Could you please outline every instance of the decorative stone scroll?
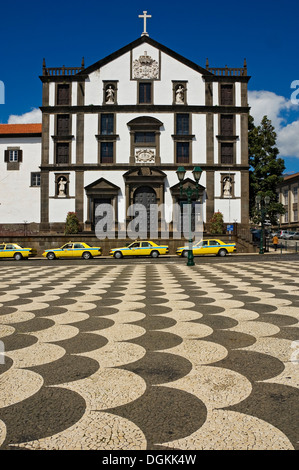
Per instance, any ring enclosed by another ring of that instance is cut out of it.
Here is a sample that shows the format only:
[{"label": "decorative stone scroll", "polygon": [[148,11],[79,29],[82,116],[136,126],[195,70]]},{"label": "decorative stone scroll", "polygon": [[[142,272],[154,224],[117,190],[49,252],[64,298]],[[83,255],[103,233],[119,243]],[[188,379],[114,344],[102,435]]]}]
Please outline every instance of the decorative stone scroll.
[{"label": "decorative stone scroll", "polygon": [[159,79],[159,66],[158,62],[148,55],[145,50],[144,54],[137,59],[133,61],[133,68],[132,73],[133,79]]},{"label": "decorative stone scroll", "polygon": [[139,149],[135,151],[135,162],[138,163],[155,163],[155,151],[151,149]]}]

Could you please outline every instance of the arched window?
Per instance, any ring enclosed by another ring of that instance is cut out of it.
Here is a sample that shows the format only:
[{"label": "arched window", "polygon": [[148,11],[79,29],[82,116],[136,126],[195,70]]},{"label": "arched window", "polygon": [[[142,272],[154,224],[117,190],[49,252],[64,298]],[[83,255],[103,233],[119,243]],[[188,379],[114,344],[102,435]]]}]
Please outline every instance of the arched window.
[{"label": "arched window", "polygon": [[161,163],[160,152],[160,129],[163,125],[163,123],[157,119],[149,116],[142,116],[132,120],[128,124],[131,136],[131,141],[130,164],[141,164],[143,163],[156,165]]}]

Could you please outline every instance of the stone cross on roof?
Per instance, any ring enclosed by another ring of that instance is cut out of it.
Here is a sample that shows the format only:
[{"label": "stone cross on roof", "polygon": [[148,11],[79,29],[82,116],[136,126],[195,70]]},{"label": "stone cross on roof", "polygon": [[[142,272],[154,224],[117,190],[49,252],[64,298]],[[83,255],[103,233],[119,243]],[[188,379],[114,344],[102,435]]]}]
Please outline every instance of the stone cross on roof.
[{"label": "stone cross on roof", "polygon": [[141,36],[148,36],[148,34],[146,30],[146,22],[147,18],[151,18],[152,17],[151,15],[147,15],[147,11],[143,11],[143,15],[139,15],[139,18],[143,18],[144,20],[144,30]]}]

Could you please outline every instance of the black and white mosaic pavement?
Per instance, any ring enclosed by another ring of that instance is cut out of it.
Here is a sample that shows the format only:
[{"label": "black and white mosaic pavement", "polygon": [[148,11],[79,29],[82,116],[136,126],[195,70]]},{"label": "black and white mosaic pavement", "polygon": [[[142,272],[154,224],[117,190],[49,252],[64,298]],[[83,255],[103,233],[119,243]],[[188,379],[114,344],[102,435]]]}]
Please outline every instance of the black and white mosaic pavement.
[{"label": "black and white mosaic pavement", "polygon": [[0,339],[5,351],[5,360],[0,366],[0,449],[58,449],[138,450],[265,449],[299,449],[299,433],[299,290],[298,263],[274,261],[262,263],[205,263],[191,268],[181,264],[99,264],[85,265],[57,264],[49,265],[3,264],[0,268]]}]

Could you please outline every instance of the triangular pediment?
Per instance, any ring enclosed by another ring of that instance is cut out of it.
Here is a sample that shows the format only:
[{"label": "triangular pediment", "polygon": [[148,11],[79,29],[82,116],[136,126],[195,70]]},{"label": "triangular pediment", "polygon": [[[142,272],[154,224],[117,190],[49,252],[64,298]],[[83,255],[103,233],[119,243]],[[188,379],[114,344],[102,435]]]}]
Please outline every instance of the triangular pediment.
[{"label": "triangular pediment", "polygon": [[[185,189],[189,186],[191,186],[193,188],[195,188],[196,184],[196,182],[190,178],[186,178],[183,183],[183,188]],[[171,187],[170,186],[170,191],[174,194],[176,194],[180,192],[180,182],[179,182]],[[199,184],[198,186],[199,188],[199,192],[201,192],[205,190],[206,188],[203,186]]]},{"label": "triangular pediment", "polygon": [[107,64],[111,62],[137,47],[143,44],[148,44],[152,46],[176,60],[182,63],[203,75],[210,76],[214,75],[206,69],[202,67],[190,60],[172,50],[147,36],[141,36],[141,37],[118,50],[93,64],[86,68],[82,70],[77,74],[78,76],[83,75],[89,74],[99,69]]},{"label": "triangular pediment", "polygon": [[120,188],[116,185],[102,177],[85,187],[85,190],[87,193],[92,192],[98,192],[102,191],[104,193],[108,192],[106,191],[113,192],[118,192]]}]

